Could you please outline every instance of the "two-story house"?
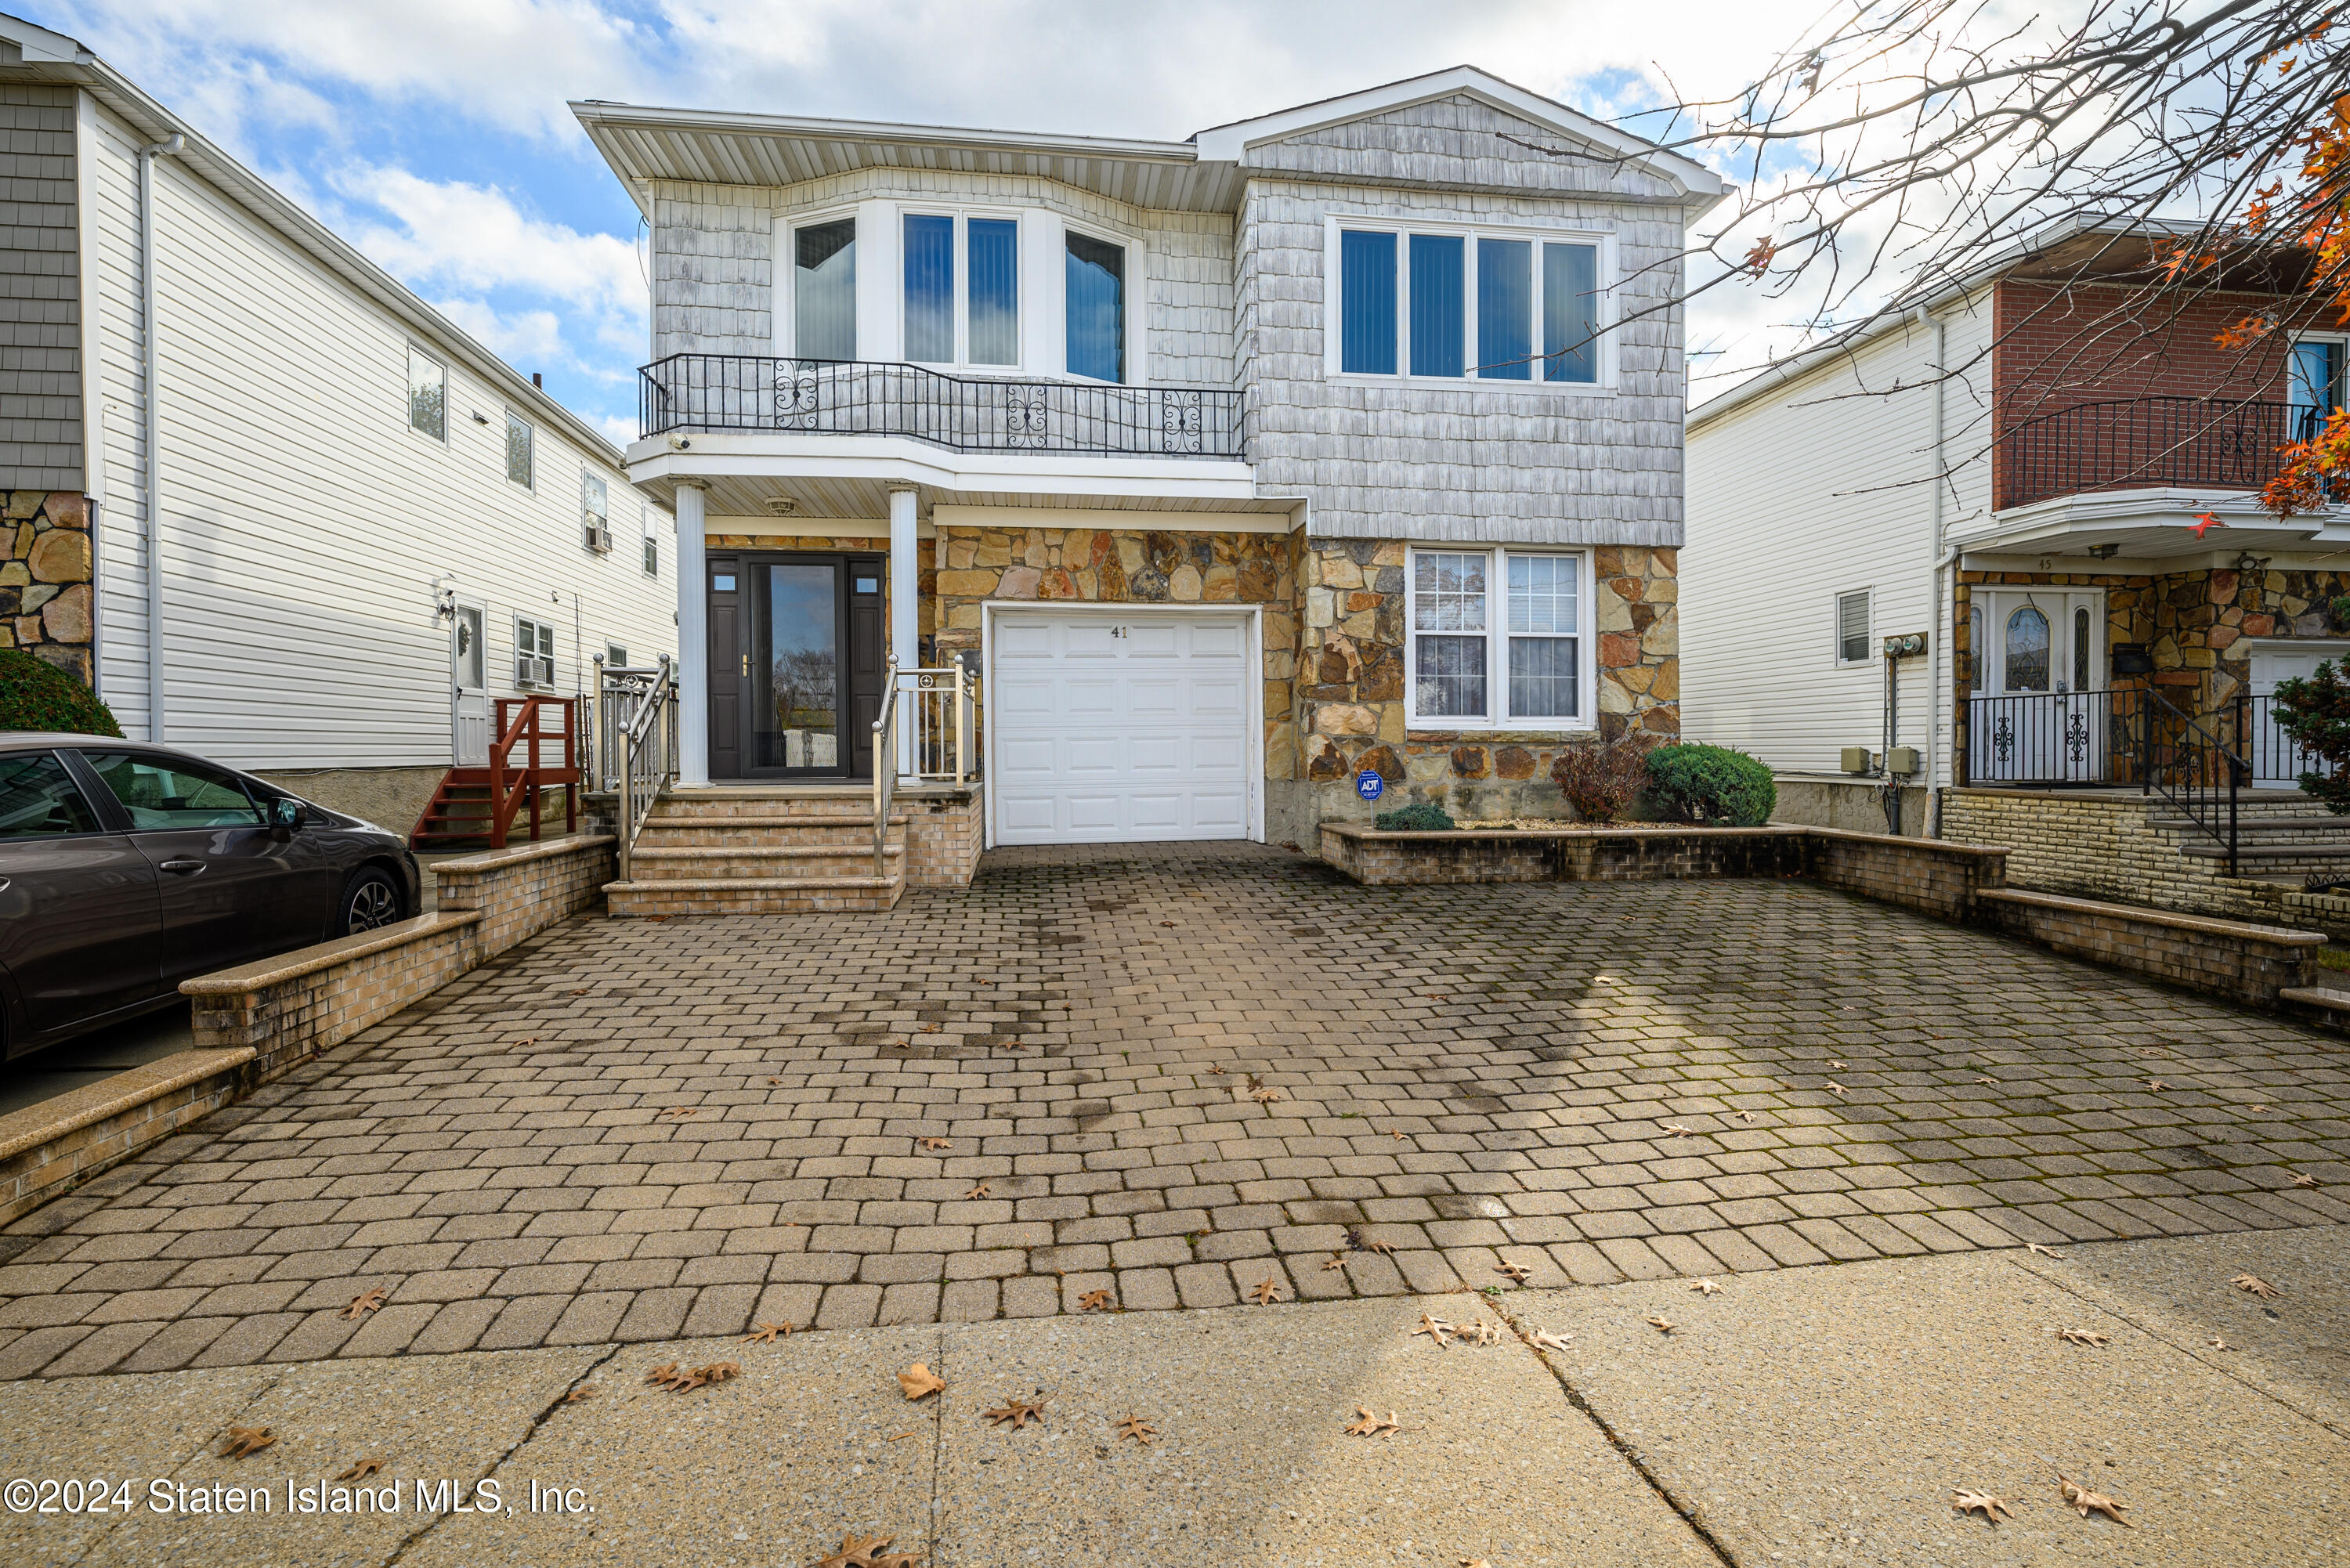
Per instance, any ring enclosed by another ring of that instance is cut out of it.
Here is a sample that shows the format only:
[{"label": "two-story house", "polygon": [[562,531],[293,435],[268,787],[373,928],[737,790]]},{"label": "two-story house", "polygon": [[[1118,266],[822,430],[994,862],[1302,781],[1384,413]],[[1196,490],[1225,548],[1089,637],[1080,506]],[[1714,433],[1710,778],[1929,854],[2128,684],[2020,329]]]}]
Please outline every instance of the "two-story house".
[{"label": "two-story house", "polygon": [[[1678,299],[1685,229],[1724,189],[1703,167],[1467,67],[1221,127],[1174,143],[577,103],[576,113],[643,213],[652,233],[653,342],[629,475],[679,517],[682,797],[715,785],[822,788],[868,777],[886,671],[962,670],[976,692],[960,832],[1005,845],[1225,838],[1310,841],[1315,821],[1425,798],[1468,816],[1564,812],[1546,772],[1560,747],[1679,725],[1674,605],[1681,506],[1682,326]],[[790,897],[773,876],[749,877],[729,909]],[[674,844],[671,873],[743,864]],[[895,898],[877,885],[835,877],[840,897]],[[933,758],[941,721],[899,742]],[[897,759],[907,779],[955,772]]]},{"label": "two-story house", "polygon": [[2258,909],[2262,890],[2219,884],[2350,868],[2350,846],[2294,787],[2310,761],[2275,729],[2269,697],[2276,683],[2350,651],[2350,529],[2336,508],[2281,519],[2258,504],[2282,443],[2308,433],[2344,400],[2345,333],[2281,328],[2249,342],[2222,335],[2246,318],[2306,317],[2290,257],[2241,257],[2220,286],[2188,299],[2158,287],[2173,236],[2155,226],[2067,223],[2029,236],[2001,260],[1921,306],[1704,402],[1690,417],[1689,569],[1682,577],[1687,734],[1754,752],[1779,774],[1782,817],[1884,831],[1890,798],[1903,829],[2011,846],[2018,884],[2212,911]]},{"label": "two-story house", "polygon": [[0,478],[8,524],[0,534],[0,647],[22,649],[91,681],[130,736],[182,745],[401,831],[418,821],[452,771],[485,765],[502,706],[568,704],[593,689],[598,657],[647,664],[674,651],[674,545],[667,511],[624,480],[620,452],[581,419],[157,100],[74,40],[3,15],[0,21]]}]

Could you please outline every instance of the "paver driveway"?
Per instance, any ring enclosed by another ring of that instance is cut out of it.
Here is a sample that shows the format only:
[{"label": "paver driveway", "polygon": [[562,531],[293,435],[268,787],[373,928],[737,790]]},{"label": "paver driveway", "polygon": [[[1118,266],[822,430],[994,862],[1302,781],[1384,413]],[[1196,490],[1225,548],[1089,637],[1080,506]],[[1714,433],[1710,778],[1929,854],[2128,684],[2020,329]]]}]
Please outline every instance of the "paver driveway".
[{"label": "paver driveway", "polygon": [[[1284,1299],[1495,1285],[1504,1259],[1538,1284],[1751,1270],[1918,1251],[2343,1221],[2350,1171],[2350,1056],[2328,1036],[1794,881],[1367,889],[1278,848],[1153,846],[992,854],[971,891],[912,895],[891,916],[575,921],[554,929],[269,1090],[13,1226],[0,1244],[0,1376],[731,1334],[755,1321],[825,1326],[1076,1312],[1087,1295],[1129,1308],[1227,1303],[1269,1280]],[[377,1287],[388,1304],[356,1322],[340,1309]]]}]

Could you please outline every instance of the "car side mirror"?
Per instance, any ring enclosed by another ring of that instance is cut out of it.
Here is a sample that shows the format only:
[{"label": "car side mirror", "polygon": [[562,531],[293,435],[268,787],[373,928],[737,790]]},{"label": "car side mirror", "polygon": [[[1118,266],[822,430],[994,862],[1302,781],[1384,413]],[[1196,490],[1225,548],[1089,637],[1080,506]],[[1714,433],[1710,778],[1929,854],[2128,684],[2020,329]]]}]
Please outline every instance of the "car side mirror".
[{"label": "car side mirror", "polygon": [[293,833],[306,824],[306,815],[302,802],[289,797],[276,797],[269,803],[269,816],[272,838],[277,843],[289,842]]}]

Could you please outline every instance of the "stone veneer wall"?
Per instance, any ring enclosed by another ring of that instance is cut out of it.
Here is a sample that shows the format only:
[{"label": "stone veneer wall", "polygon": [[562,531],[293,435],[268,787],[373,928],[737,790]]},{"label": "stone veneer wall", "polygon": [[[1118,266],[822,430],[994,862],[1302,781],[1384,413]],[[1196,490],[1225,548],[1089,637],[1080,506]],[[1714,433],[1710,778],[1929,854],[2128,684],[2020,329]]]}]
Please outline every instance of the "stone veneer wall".
[{"label": "stone veneer wall", "polygon": [[92,560],[88,501],[78,493],[29,490],[5,492],[6,537],[0,544],[0,648],[23,649],[90,683],[93,676]]},{"label": "stone veneer wall", "polygon": [[[1969,615],[1973,587],[2087,587],[2106,589],[2107,644],[2146,644],[2155,670],[2151,677],[2110,678],[2109,668],[2096,678],[2125,689],[2152,684],[2177,706],[2194,715],[2220,715],[2222,732],[2228,732],[2227,707],[2249,682],[2249,650],[2243,639],[2350,639],[2350,621],[2337,621],[2328,610],[2333,600],[2350,595],[2350,571],[2280,569],[2246,573],[2219,567],[2154,576],[1967,570],[1960,574],[1951,646],[1963,656],[1956,661],[1960,714],[1969,695],[1973,649]],[[1995,647],[1996,628],[1985,628],[1985,640]]]},{"label": "stone veneer wall", "polygon": [[944,566],[924,569],[924,600],[935,623],[939,662],[980,647],[982,606],[990,599],[1262,607],[1265,777],[1275,782],[1295,777],[1293,686],[1297,653],[1297,542],[1291,535],[1111,529],[991,528],[955,524],[938,530]]},{"label": "stone veneer wall", "polygon": [[1406,541],[1308,540],[1300,564],[1304,607],[1298,683],[1301,764],[1319,818],[1367,818],[1373,809],[1356,795],[1350,781],[1364,769],[1375,770],[1391,787],[1380,808],[1429,800],[1462,817],[1572,816],[1548,773],[1562,748],[1610,742],[1635,732],[1669,739],[1679,731],[1676,550],[1605,545],[1595,548],[1597,732],[1442,732],[1409,730],[1406,716]]}]

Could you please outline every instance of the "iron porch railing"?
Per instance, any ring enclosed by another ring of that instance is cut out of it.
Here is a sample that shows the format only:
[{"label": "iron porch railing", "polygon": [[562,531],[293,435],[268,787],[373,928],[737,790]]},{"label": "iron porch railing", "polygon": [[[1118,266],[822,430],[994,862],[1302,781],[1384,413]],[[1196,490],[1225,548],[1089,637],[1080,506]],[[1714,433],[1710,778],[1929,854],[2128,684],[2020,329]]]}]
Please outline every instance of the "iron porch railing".
[{"label": "iron porch railing", "polygon": [[2277,472],[2279,446],[2314,432],[2308,412],[2282,402],[2237,401],[2178,397],[2147,397],[2083,404],[2038,416],[2007,431],[2000,440],[1999,507],[2018,507],[2064,495],[2130,486],[2172,484],[2224,489],[2258,489]]},{"label": "iron porch railing", "polygon": [[957,452],[1238,458],[1243,454],[1241,393],[1232,389],[1125,386],[1086,382],[994,379],[951,375],[909,364],[689,354],[676,354],[640,369],[639,430],[646,438],[673,431],[763,431],[907,437]]}]

